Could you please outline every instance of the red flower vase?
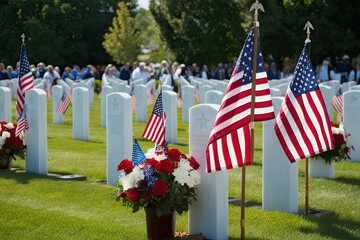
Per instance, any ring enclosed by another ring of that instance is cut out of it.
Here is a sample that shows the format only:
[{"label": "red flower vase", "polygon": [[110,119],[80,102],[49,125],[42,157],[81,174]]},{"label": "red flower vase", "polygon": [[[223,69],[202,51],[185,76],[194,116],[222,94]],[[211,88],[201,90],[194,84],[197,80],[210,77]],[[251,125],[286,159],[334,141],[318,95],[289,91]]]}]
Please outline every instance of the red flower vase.
[{"label": "red flower vase", "polygon": [[171,212],[171,213],[158,217],[155,211],[150,211],[152,210],[145,209],[146,216],[147,232],[147,238],[150,240],[158,240],[173,239],[175,235],[176,213],[175,211]]}]

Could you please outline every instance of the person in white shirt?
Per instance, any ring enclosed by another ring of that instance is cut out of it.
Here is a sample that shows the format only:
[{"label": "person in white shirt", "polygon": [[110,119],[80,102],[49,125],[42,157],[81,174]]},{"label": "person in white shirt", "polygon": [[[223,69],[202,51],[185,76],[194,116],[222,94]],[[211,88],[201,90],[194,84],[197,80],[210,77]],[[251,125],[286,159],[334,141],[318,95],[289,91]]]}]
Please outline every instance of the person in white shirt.
[{"label": "person in white shirt", "polygon": [[150,79],[150,75],[145,66],[145,64],[144,62],[140,62],[138,67],[132,72],[132,81],[134,81],[140,79],[145,79],[145,81],[148,81]]},{"label": "person in white shirt", "polygon": [[115,76],[112,74],[112,70],[113,66],[114,65],[110,64],[105,68],[104,73],[102,77],[102,86],[109,86],[114,79],[115,81]]},{"label": "person in white shirt", "polygon": [[58,72],[53,69],[55,68],[51,65],[48,65],[47,67],[47,71],[44,75],[43,78],[45,81],[45,87],[48,94],[48,97],[51,98],[51,96],[52,86],[56,85],[58,80],[60,79],[60,76]]}]

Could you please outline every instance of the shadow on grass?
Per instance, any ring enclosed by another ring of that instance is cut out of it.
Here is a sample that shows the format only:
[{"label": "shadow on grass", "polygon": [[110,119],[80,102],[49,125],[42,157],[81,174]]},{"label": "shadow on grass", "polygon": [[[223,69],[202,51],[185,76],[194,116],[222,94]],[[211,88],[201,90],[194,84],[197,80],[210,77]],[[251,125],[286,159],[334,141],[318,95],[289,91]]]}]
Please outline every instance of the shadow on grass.
[{"label": "shadow on grass", "polygon": [[353,178],[349,178],[339,177],[340,178],[336,178],[331,181],[334,181],[350,185],[354,185],[359,186],[360,184],[360,179]]},{"label": "shadow on grass", "polygon": [[44,175],[37,174],[31,173],[19,172],[15,172],[1,171],[0,174],[0,178],[14,180],[21,184],[28,184],[34,179],[47,179],[49,180],[62,181],[58,179],[57,178]]},{"label": "shadow on grass", "polygon": [[347,219],[339,218],[339,215],[335,214],[331,215],[316,216],[302,215],[306,220],[316,224],[316,228],[308,227],[310,228],[304,227],[300,228],[301,232],[309,234],[317,234],[327,238],[336,239],[345,239],[349,240],[354,239],[359,239],[360,237],[358,230],[360,225],[360,222],[351,219]]}]

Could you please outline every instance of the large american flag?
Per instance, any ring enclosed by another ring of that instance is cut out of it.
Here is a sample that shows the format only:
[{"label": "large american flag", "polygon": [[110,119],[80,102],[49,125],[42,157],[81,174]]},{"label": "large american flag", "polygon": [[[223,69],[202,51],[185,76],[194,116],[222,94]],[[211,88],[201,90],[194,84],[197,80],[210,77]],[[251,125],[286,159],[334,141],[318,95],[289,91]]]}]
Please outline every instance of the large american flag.
[{"label": "large american flag", "polygon": [[25,133],[29,127],[28,124],[28,122],[26,114],[26,105],[24,105],[23,110],[20,115],[18,119],[18,122],[17,127],[15,132],[15,136],[17,137],[23,132]]},{"label": "large american flag", "polygon": [[21,49],[20,62],[19,77],[17,91],[17,95],[16,108],[18,116],[20,116],[20,115],[23,110],[25,103],[25,92],[33,88],[34,88],[33,79],[32,73],[30,67],[26,51],[26,46],[22,43]]},{"label": "large american flag", "polygon": [[[251,161],[250,146],[250,127],[252,80],[253,55],[254,41],[254,29],[252,28],[247,37],[233,72],[211,132],[206,152],[207,164],[207,171],[210,172],[239,167],[243,166],[243,162],[249,165]],[[255,109],[254,121],[268,120],[275,117],[271,99],[268,81],[261,51],[260,43],[259,41],[257,56]]]},{"label": "large american flag", "polygon": [[145,160],[146,158],[146,157],[136,139],[135,138],[134,142],[132,154],[132,160],[135,166],[139,164]]},{"label": "large american flag", "polygon": [[161,145],[165,144],[165,123],[166,115],[164,111],[163,110],[162,97],[162,93],[160,93],[157,99],[153,109],[152,113],[144,131],[142,136],[156,143],[157,144]]},{"label": "large american flag", "polygon": [[64,90],[63,93],[62,97],[58,103],[56,111],[61,114],[65,114],[65,113],[70,105],[71,101],[71,99],[70,94],[66,94]]},{"label": "large american flag", "polygon": [[324,101],[317,83],[314,70],[310,60],[310,41],[307,40],[298,62],[294,73],[294,77],[288,88],[285,98],[275,122],[274,126],[275,132],[290,162],[294,162],[310,156],[313,156],[321,152],[333,149],[333,145],[329,118]]}]

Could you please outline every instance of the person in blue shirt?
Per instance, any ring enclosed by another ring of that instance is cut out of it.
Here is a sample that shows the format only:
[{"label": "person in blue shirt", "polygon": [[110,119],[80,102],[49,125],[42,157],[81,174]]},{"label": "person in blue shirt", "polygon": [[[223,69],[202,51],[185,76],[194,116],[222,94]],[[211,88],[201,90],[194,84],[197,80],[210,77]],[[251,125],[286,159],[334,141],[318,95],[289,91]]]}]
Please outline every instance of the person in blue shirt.
[{"label": "person in blue shirt", "polygon": [[123,80],[127,80],[129,85],[129,81],[131,76],[130,64],[127,62],[122,68],[121,66],[120,73],[120,79]]},{"label": "person in blue shirt", "polygon": [[270,67],[270,68],[267,72],[268,81],[269,80],[276,79],[280,79],[280,74],[277,69],[276,64],[275,62],[271,62]]},{"label": "person in blue shirt", "polygon": [[84,80],[90,78],[94,77],[93,76],[93,74],[91,72],[91,67],[88,66],[88,68],[87,66],[81,76],[81,79]]},{"label": "person in blue shirt", "polygon": [[0,80],[4,80],[12,78],[11,77],[10,75],[5,68],[5,65],[2,63],[0,63]]},{"label": "person in blue shirt", "polygon": [[46,73],[47,69],[44,63],[42,62],[40,62],[39,64],[38,62],[36,74],[36,78],[43,78],[44,74]]}]

